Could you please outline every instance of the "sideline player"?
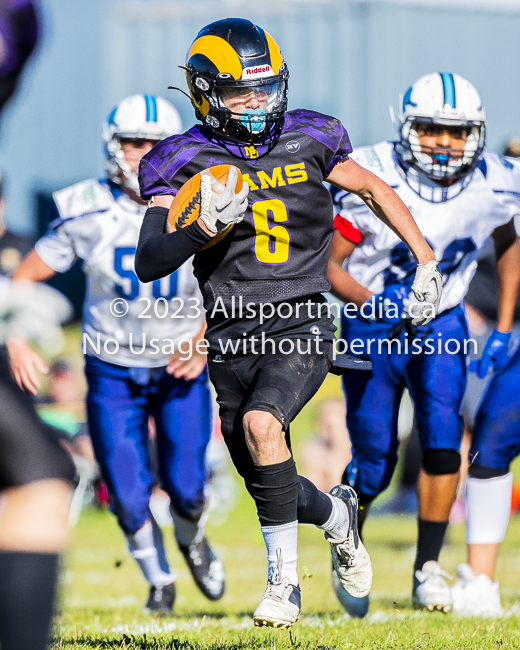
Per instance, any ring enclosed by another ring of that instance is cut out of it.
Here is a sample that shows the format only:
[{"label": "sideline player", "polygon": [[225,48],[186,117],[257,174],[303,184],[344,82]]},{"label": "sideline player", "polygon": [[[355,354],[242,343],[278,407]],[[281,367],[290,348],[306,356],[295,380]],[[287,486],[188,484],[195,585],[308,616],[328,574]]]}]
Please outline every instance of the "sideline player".
[{"label": "sideline player", "polygon": [[[88,284],[84,313],[85,369],[88,387],[87,406],[90,433],[97,461],[108,488],[113,508],[133,556],[151,587],[146,610],[169,614],[175,599],[175,576],[170,572],[161,533],[148,508],[153,484],[149,453],[149,417],[153,417],[156,424],[160,479],[170,498],[176,540],[201,591],[211,600],[220,599],[224,590],[224,569],[211,550],[204,535],[206,488],[205,455],[211,432],[211,406],[205,356],[196,353],[189,359],[178,351],[179,342],[203,337],[204,323],[197,284],[189,264],[150,286],[141,285],[132,267],[144,206],[138,195],[137,169],[141,156],[162,138],[181,131],[179,112],[166,100],[149,95],[135,95],[122,100],[111,113],[104,127],[108,179],[83,181],[53,194],[57,217],[15,274],[17,279],[42,281],[69,269],[78,258],[84,261]],[[12,371],[19,384],[36,394],[39,384],[34,368],[46,371],[42,360],[22,340],[9,343]],[[160,308],[174,306],[177,319],[155,315],[155,300]]]},{"label": "sideline player", "polygon": [[466,486],[466,539],[468,546],[468,563],[459,566],[457,580],[452,589],[454,612],[463,615],[497,617],[502,613],[498,583],[494,578],[500,544],[504,539],[511,511],[512,476],[509,465],[520,452],[520,401],[518,395],[520,384],[520,337],[517,337],[514,349],[505,367],[496,370],[489,383],[476,416],[469,457],[470,464]]},{"label": "sideline player", "polygon": [[[414,568],[413,599],[415,607],[451,611],[453,599],[438,561],[459,476],[461,439],[463,430],[461,407],[466,375],[465,341],[469,336],[462,302],[475,269],[477,252],[491,234],[495,245],[500,296],[497,324],[483,352],[490,364],[508,344],[520,274],[520,249],[512,219],[520,210],[514,203],[514,194],[520,186],[520,169],[498,154],[484,153],[485,115],[479,93],[466,79],[448,73],[433,73],[419,79],[405,94],[400,115],[399,142],[382,142],[355,150],[351,157],[392,186],[413,214],[421,230],[437,256],[445,283],[438,317],[429,327],[414,327],[408,312],[416,303],[410,291],[417,264],[395,234],[381,222],[351,193],[333,190],[337,213],[329,270],[333,293],[346,302],[376,305],[375,318],[360,317],[342,319],[342,336],[347,340],[359,339],[365,356],[373,362],[373,372],[354,378],[347,374],[343,379],[347,403],[347,422],[353,446],[353,459],[344,476],[356,490],[362,508],[361,525],[374,498],[388,487],[397,461],[397,417],[403,391],[407,385],[414,403],[423,450],[423,465],[418,483],[418,544]],[[355,603],[358,616],[368,610],[368,599],[362,609]],[[349,598],[343,598],[344,606],[350,611]],[[450,352],[443,346],[451,338]],[[393,339],[391,352],[387,342]]]},{"label": "sideline player", "polygon": [[[11,378],[6,350],[3,343],[0,347],[0,644],[3,650],[43,650],[47,647],[48,635],[52,619],[57,580],[59,558],[68,540],[67,520],[74,466],[67,454],[54,439],[49,436],[28,397],[22,393]],[[30,0],[4,0],[0,5],[0,111],[16,89],[22,71],[37,41],[39,27],[34,3]],[[0,343],[4,341],[9,332],[6,326],[12,318],[12,313],[0,325]]]},{"label": "sideline player", "polygon": [[[349,159],[351,145],[345,129],[337,119],[307,110],[287,111],[287,69],[276,43],[266,31],[246,20],[231,18],[212,23],[200,31],[187,54],[186,71],[188,86],[197,118],[203,122],[181,135],[164,140],[142,159],[139,176],[142,198],[152,200],[143,222],[136,258],[136,270],[142,281],[151,281],[172,271],[195,252],[194,267],[207,308],[210,377],[216,388],[224,438],[236,467],[256,504],[268,558],[268,581],[265,594],[254,615],[255,624],[289,628],[300,615],[300,594],[297,571],[297,523],[312,523],[325,530],[337,577],[352,596],[360,599],[370,590],[372,575],[369,558],[357,534],[356,492],[347,486],[335,486],[329,495],[319,491],[310,481],[298,476],[290,447],[289,424],[320,386],[331,367],[334,329],[331,317],[323,314],[324,292],[330,288],[326,273],[332,230],[332,200],[322,181],[326,180],[360,194],[368,204],[406,240],[420,263],[415,286],[418,295],[426,293],[435,304],[441,283],[434,256],[404,205],[387,185]],[[183,229],[164,235],[165,220],[174,195],[186,181],[209,166],[225,163],[238,164],[248,184],[235,196],[236,173],[230,172],[226,188],[210,185],[209,174],[201,177],[201,218]],[[253,318],[228,313],[235,299],[253,305]],[[231,233],[203,249],[227,224],[235,224]],[[258,309],[272,306],[271,317],[263,323]],[[224,350],[239,339],[240,351]],[[429,303],[423,307],[433,317],[435,307]]]}]

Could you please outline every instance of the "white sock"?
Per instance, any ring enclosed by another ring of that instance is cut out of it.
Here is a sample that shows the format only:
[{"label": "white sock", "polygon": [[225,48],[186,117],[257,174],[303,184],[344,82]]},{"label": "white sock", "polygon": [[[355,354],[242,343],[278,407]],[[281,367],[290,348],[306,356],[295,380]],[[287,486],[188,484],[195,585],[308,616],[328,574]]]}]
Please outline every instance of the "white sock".
[{"label": "white sock", "polygon": [[481,479],[469,477],[466,484],[466,511],[467,515],[466,528],[466,540],[468,544],[495,544],[503,541],[509,520],[510,515],[513,474],[509,473],[503,476],[487,479]]},{"label": "white sock", "polygon": [[[164,571],[161,567],[158,550],[155,544],[153,527],[150,519],[135,533],[126,535],[130,553],[135,559],[141,570],[145,578],[151,585],[158,586],[172,583],[176,577],[168,571]],[[163,561],[167,563],[166,556],[162,548]],[[162,543],[162,534],[161,536],[161,545]]]},{"label": "white sock", "polygon": [[174,533],[176,541],[180,546],[187,547],[194,543],[198,543],[204,538],[205,532],[205,526],[208,518],[207,511],[204,511],[199,520],[195,522],[182,518],[171,508],[171,512],[174,525]]},{"label": "white sock", "polygon": [[165,574],[170,574],[170,569],[164,545],[162,531],[159,525],[152,514],[151,519],[153,536],[153,540],[154,546],[156,550],[160,568]]},{"label": "white sock", "polygon": [[343,501],[328,494],[328,495],[332,503],[332,512],[326,523],[319,527],[327,532],[336,539],[346,539],[348,535],[350,521],[348,509]]},{"label": "white sock", "polygon": [[282,577],[287,577],[292,585],[298,586],[297,560],[298,560],[297,548],[298,544],[298,522],[296,521],[290,523],[276,526],[262,526],[261,530],[267,550],[268,572],[268,578],[271,578],[277,568],[277,549],[281,550],[283,562],[282,571]]}]

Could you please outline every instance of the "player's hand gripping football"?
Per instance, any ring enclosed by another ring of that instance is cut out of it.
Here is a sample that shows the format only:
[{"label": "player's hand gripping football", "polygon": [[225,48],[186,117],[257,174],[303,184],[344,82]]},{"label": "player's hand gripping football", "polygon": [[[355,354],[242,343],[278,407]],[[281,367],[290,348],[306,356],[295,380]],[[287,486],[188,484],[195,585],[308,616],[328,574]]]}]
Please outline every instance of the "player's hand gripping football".
[{"label": "player's hand gripping football", "polygon": [[201,197],[200,218],[211,233],[218,234],[230,225],[239,223],[244,217],[248,204],[247,199],[249,191],[249,183],[244,183],[241,191],[235,194],[235,188],[238,177],[236,168],[230,167],[225,188],[209,174],[202,174],[200,187]]},{"label": "player's hand gripping football", "polygon": [[418,326],[425,325],[435,318],[438,312],[442,291],[442,276],[436,261],[431,261],[422,264],[418,264],[413,284],[411,288],[417,301],[426,303],[420,308],[419,314],[416,306],[413,307],[413,318],[412,323]]}]

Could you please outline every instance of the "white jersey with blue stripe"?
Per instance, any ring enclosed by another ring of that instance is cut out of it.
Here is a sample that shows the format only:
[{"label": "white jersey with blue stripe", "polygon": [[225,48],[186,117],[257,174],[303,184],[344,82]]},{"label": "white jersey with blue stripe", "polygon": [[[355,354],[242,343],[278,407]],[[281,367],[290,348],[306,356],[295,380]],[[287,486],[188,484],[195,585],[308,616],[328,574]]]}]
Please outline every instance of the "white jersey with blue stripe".
[{"label": "white jersey with blue stripe", "polygon": [[[197,334],[203,323],[202,299],[189,260],[173,274],[149,284],[139,282],[134,270],[134,256],[145,208],[132,200],[115,185],[105,180],[90,179],[53,193],[57,215],[45,236],[36,243],[36,251],[45,264],[57,272],[66,272],[78,258],[83,260],[83,268],[87,277],[87,291],[84,306],[83,337],[87,353],[114,364],[127,367],[160,367],[167,364],[175,346],[183,339],[189,339]],[[120,314],[126,304],[129,312],[121,318],[113,315],[114,306]]]},{"label": "white jersey with blue stripe", "polygon": [[[376,145],[355,149],[351,156],[357,163],[371,171],[391,186],[411,212],[421,232],[432,248],[439,263],[444,282],[440,312],[458,305],[464,298],[476,269],[477,252],[495,229],[520,214],[520,165],[515,161],[493,153],[485,153],[471,178],[465,181],[463,189],[452,187],[444,201],[434,202],[421,197],[410,185],[397,159],[392,142],[382,142]],[[380,221],[359,197],[342,190],[332,188],[336,212],[348,222],[348,229],[353,227],[354,241],[359,242],[346,263],[346,269],[358,282],[377,294],[390,285],[401,285],[411,290],[416,264],[409,250],[393,231]],[[410,291],[409,304],[417,302]]]}]

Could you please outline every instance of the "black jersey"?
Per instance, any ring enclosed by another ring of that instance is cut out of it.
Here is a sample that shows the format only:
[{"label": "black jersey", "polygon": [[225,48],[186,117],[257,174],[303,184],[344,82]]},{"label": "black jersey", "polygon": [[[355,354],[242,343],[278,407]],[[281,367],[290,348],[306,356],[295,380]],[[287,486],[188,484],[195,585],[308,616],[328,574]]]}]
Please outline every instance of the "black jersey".
[{"label": "black jersey", "polygon": [[241,169],[244,179],[250,186],[249,207],[244,220],[219,242],[197,253],[194,258],[194,270],[202,291],[206,309],[211,310],[219,297],[227,308],[239,297],[246,303],[278,303],[302,298],[329,290],[327,271],[330,244],[333,233],[333,209],[330,194],[322,183],[337,163],[347,159],[352,148],[347,132],[338,119],[304,109],[287,113],[281,137],[274,148],[264,156],[265,147],[239,147],[218,139],[202,126],[196,126],[183,134],[170,137],[157,144],[140,162],[139,180],[143,199],[166,194],[175,195],[181,186],[201,170],[218,164],[235,164]]}]

